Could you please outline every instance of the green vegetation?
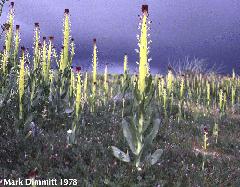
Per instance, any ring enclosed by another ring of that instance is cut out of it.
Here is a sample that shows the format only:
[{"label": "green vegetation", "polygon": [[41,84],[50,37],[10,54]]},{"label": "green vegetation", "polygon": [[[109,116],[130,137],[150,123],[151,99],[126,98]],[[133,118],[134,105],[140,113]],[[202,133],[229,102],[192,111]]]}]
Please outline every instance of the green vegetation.
[{"label": "green vegetation", "polygon": [[[178,74],[170,67],[166,76],[150,74],[149,63],[149,31],[148,5],[143,5],[139,41],[139,75],[130,75],[128,69],[128,59],[126,53],[123,59],[123,75],[109,75],[106,64],[104,76],[97,73],[97,47],[95,38],[93,45],[93,73],[82,72],[80,67],[72,68],[72,62],[75,52],[74,40],[70,37],[70,21],[69,10],[65,9],[63,36],[64,41],[62,50],[58,53],[54,47],[53,37],[40,39],[39,30],[39,24],[35,23],[33,51],[33,58],[29,57],[28,51],[22,46],[19,55],[20,37],[19,25],[13,30],[13,5],[9,13],[9,29],[5,30],[5,46],[0,56],[0,158],[0,177],[10,179],[32,177],[38,179],[61,178],[78,179],[78,186],[240,186],[240,136],[239,132],[240,116],[240,77],[233,72],[232,77],[206,73],[192,69]],[[56,69],[50,68],[53,63],[58,64]]]}]

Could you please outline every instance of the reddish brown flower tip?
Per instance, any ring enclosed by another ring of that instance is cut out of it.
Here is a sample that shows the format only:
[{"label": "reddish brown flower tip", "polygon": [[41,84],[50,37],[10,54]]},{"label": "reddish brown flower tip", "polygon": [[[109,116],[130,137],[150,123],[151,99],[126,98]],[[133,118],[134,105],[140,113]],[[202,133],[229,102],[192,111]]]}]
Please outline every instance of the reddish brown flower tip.
[{"label": "reddish brown flower tip", "polygon": [[81,71],[81,67],[79,66],[77,66],[76,69],[77,72],[80,72]]},{"label": "reddish brown flower tip", "polygon": [[16,25],[16,30],[19,30],[20,26],[21,25]]},{"label": "reddish brown flower tip", "polygon": [[21,48],[22,51],[25,51],[25,47],[23,45]]},{"label": "reddish brown flower tip", "polygon": [[54,37],[52,36],[50,36],[49,39],[50,40],[52,40],[50,41],[54,40]]},{"label": "reddish brown flower tip", "polygon": [[142,5],[142,12],[144,13],[148,13],[148,5]]},{"label": "reddish brown flower tip", "polygon": [[11,6],[13,9],[14,6],[14,2],[11,2]]},{"label": "reddish brown flower tip", "polygon": [[93,41],[94,44],[96,44],[96,38],[94,38]]},{"label": "reddish brown flower tip", "polygon": [[45,35],[43,38],[44,42],[46,39]]},{"label": "reddish brown flower tip", "polygon": [[94,82],[94,86],[95,85],[98,83]]},{"label": "reddish brown flower tip", "polygon": [[172,71],[172,67],[170,66],[168,66],[168,71]]},{"label": "reddish brown flower tip", "polygon": [[43,45],[40,43],[38,43],[38,46],[41,47]]},{"label": "reddish brown flower tip", "polygon": [[69,9],[65,9],[65,13],[64,11],[65,14],[69,14]]},{"label": "reddish brown flower tip", "polygon": [[37,22],[33,25],[35,25],[35,27],[39,27],[39,23]]},{"label": "reddish brown flower tip", "polygon": [[38,174],[37,168],[34,169],[28,172],[27,177],[28,178],[35,178]]},{"label": "reddish brown flower tip", "polygon": [[204,131],[204,132],[208,132],[208,130],[205,126]]},{"label": "reddish brown flower tip", "polygon": [[6,46],[4,44],[3,49],[6,50]]},{"label": "reddish brown flower tip", "polygon": [[6,23],[4,23],[3,26],[3,30],[7,30],[8,31],[10,27],[10,24]]}]

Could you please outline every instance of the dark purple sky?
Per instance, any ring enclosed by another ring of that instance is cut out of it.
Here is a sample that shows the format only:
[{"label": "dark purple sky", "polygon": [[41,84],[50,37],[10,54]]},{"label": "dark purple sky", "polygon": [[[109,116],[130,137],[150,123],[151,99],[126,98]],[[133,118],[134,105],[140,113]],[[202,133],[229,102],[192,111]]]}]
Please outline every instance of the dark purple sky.
[{"label": "dark purple sky", "polygon": [[[151,36],[152,42],[150,55],[153,59],[150,65],[153,72],[164,72],[169,61],[174,61],[185,58],[186,56],[193,57],[204,58],[211,64],[224,64],[228,73],[233,68],[240,68],[240,0],[160,0],[93,0],[15,0],[15,13],[16,11],[15,24],[21,24],[22,40],[22,45],[32,48],[34,22],[39,22],[42,36],[54,35],[57,46],[61,46],[62,36],[62,26],[63,14],[65,7],[70,9],[72,29],[71,34],[76,42],[76,50],[75,63],[90,69],[91,67],[92,39],[96,37],[99,51],[98,57],[100,66],[106,63],[112,64],[110,70],[121,72],[122,66],[123,56],[125,52],[129,54],[129,64],[134,68],[138,59],[135,49],[137,48],[137,40],[135,35],[139,33],[138,26],[139,20],[138,16],[141,12],[141,4],[149,4],[150,19],[152,20],[151,29]],[[1,20],[1,24],[6,18],[9,7],[5,5]]]}]

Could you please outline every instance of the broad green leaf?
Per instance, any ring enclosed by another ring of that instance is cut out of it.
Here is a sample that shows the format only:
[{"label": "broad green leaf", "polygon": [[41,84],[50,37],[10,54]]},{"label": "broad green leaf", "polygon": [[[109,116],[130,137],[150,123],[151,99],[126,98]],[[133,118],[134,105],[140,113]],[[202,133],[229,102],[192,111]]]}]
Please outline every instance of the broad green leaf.
[{"label": "broad green leaf", "polygon": [[116,147],[115,146],[111,146],[113,153],[114,156],[122,161],[126,162],[130,162],[130,158],[128,153],[126,154],[122,151]]}]

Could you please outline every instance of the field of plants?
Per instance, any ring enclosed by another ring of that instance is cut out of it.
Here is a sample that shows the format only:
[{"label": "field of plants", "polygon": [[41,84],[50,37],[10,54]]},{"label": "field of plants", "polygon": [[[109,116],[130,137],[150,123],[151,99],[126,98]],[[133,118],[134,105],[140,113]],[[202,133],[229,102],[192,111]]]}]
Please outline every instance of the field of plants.
[{"label": "field of plants", "polygon": [[240,186],[240,77],[233,72],[231,76],[219,75],[215,73],[205,73],[193,68],[178,73],[170,66],[166,75],[151,74],[149,64],[150,60],[149,47],[151,40],[149,34],[150,23],[147,4],[142,6],[142,14],[140,18],[137,53],[139,53],[138,66],[140,71],[136,74],[130,74],[128,67],[128,56],[123,54],[122,74],[109,74],[107,64],[103,75],[98,73],[97,40],[93,38],[92,72],[82,72],[80,66],[74,67],[72,63],[76,49],[74,40],[71,35],[69,10],[65,8],[63,26],[63,46],[61,52],[55,49],[53,36],[48,37],[40,36],[40,24],[35,22],[34,33],[33,55],[27,48],[21,46],[21,30],[19,25],[14,26],[14,3],[11,3],[7,22],[3,26],[5,37],[4,47],[0,55],[0,179],[32,178],[36,179],[78,179],[78,186],[175,186]]}]

